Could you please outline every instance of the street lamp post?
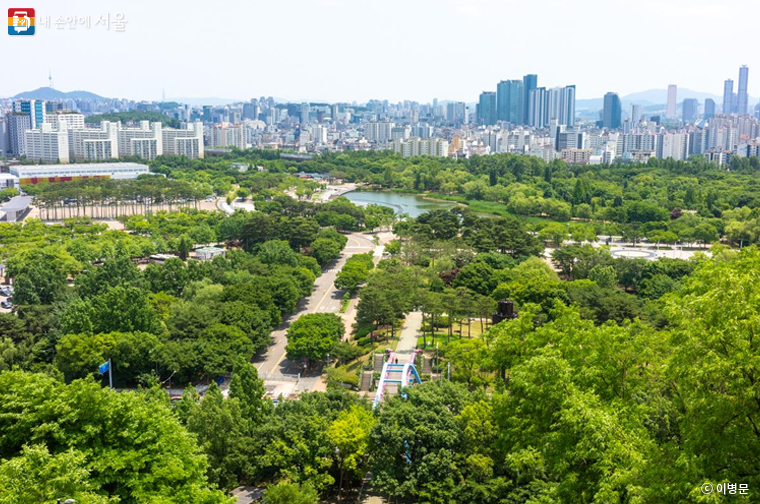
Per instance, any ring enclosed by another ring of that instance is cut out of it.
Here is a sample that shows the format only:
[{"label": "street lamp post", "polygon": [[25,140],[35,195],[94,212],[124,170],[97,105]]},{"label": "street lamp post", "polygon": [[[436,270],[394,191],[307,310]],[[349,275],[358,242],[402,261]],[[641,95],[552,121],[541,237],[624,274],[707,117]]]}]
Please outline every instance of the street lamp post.
[{"label": "street lamp post", "polygon": [[336,457],[337,458],[340,465],[339,471],[340,473],[339,494],[339,500],[342,501],[343,479],[343,466],[342,462],[340,458],[340,451],[338,447],[336,447],[334,451],[335,451]]},{"label": "street lamp post", "polygon": [[437,373],[440,373],[439,362],[438,350],[439,346],[437,342],[436,345],[436,360],[435,358],[436,365],[436,369]]}]

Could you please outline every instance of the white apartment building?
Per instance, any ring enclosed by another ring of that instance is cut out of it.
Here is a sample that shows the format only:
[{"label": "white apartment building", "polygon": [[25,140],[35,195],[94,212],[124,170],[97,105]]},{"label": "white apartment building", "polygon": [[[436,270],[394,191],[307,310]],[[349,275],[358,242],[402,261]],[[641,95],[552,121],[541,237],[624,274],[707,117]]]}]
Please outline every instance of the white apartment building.
[{"label": "white apartment building", "polygon": [[157,122],[151,124],[149,121],[141,121],[139,127],[135,128],[129,128],[121,127],[120,122],[118,129],[118,153],[119,157],[130,155],[138,156],[147,160],[151,160],[164,153],[163,145],[162,124]]},{"label": "white apartment building", "polygon": [[533,136],[530,131],[523,129],[519,129],[511,131],[507,134],[502,136],[501,144],[499,152],[506,152],[522,154],[528,149],[532,141]]},{"label": "white apartment building", "polygon": [[396,124],[392,122],[387,122],[373,121],[365,124],[364,136],[369,142],[384,143],[390,142],[392,138],[392,130]]},{"label": "white apartment building", "polygon": [[7,122],[5,116],[0,116],[0,156],[7,156],[9,148],[8,140]]},{"label": "white apartment building", "polygon": [[403,157],[421,156],[426,155],[440,157],[448,157],[448,152],[449,144],[447,140],[439,138],[427,139],[423,139],[416,137],[406,139],[399,139],[394,142],[394,152],[402,154]]},{"label": "white apartment building", "polygon": [[566,148],[561,151],[561,156],[564,161],[569,164],[576,164],[585,165],[590,164],[593,151],[594,150],[590,149]]},{"label": "white apartment building", "polygon": [[391,140],[395,142],[397,140],[411,138],[411,126],[396,126],[391,129]]},{"label": "white apartment building", "polygon": [[68,133],[69,137],[69,155],[71,159],[78,160],[89,160],[93,161],[111,159],[115,159],[119,157],[118,137],[119,124],[107,121],[103,121],[99,128],[69,129]]},{"label": "white apartment building", "polygon": [[494,131],[489,131],[483,135],[482,139],[484,144],[488,146],[491,154],[495,154],[501,152],[501,147],[502,137],[501,133]]},{"label": "white apartment building", "polygon": [[57,129],[48,123],[42,123],[38,129],[28,130],[25,133],[26,155],[28,159],[48,163],[69,163],[69,155],[68,132],[64,123]]},{"label": "white apartment building", "polygon": [[676,133],[672,134],[662,134],[660,140],[658,147],[658,158],[662,159],[687,160],[689,153],[689,135],[685,133]]},{"label": "white apartment building", "polygon": [[734,128],[729,126],[723,127],[710,125],[708,128],[708,146],[710,149],[727,150],[732,150],[734,146],[738,143],[738,139],[737,130]]},{"label": "white apartment building", "polygon": [[[166,128],[162,130],[162,145],[163,149],[162,154],[168,155],[185,156],[191,159],[204,158],[203,126],[201,122],[196,122],[187,125],[186,129],[176,129]],[[154,123],[160,125],[161,123]],[[243,134],[241,129],[241,135]]]},{"label": "white apartment building", "polygon": [[736,146],[735,152],[738,157],[743,158],[755,156],[760,158],[760,143],[754,142],[746,143],[748,142],[743,142]]},{"label": "white apartment building", "polygon": [[659,135],[647,133],[634,133],[632,134],[626,134],[622,135],[622,149],[618,149],[618,152],[627,153],[648,152],[658,152],[658,145]]},{"label": "white apartment building", "polygon": [[314,143],[319,144],[326,144],[328,141],[328,129],[321,125],[313,125],[310,129],[311,136]]},{"label": "white apartment building", "polygon": [[83,114],[71,112],[59,112],[59,113],[46,114],[46,122],[52,125],[57,130],[62,123],[70,130],[75,129],[85,129],[85,119]]},{"label": "white apartment building", "polygon": [[235,147],[239,149],[245,149],[246,143],[244,125],[232,125],[228,123],[223,123],[209,127],[208,145],[211,147]]}]

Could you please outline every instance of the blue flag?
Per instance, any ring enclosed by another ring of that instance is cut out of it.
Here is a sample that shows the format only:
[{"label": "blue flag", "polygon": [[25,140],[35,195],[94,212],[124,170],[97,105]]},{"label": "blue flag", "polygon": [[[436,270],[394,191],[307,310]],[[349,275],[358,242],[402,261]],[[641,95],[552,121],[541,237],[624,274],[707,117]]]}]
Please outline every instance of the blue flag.
[{"label": "blue flag", "polygon": [[102,374],[103,374],[109,371],[110,365],[109,366],[109,361],[106,361],[106,362],[100,365],[99,368],[99,373]]}]

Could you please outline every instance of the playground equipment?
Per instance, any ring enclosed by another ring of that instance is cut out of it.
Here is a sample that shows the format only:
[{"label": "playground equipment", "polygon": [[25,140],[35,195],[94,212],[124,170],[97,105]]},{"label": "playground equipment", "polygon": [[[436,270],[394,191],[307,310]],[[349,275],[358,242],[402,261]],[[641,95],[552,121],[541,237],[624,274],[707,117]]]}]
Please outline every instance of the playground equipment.
[{"label": "playground equipment", "polygon": [[387,350],[388,357],[383,366],[373,405],[373,409],[377,407],[384,399],[385,395],[390,392],[394,386],[400,394],[405,395],[403,389],[412,385],[422,383],[418,372],[415,363],[416,356],[423,352],[420,350],[416,350],[410,354],[408,362],[399,363],[397,355],[391,350]]}]

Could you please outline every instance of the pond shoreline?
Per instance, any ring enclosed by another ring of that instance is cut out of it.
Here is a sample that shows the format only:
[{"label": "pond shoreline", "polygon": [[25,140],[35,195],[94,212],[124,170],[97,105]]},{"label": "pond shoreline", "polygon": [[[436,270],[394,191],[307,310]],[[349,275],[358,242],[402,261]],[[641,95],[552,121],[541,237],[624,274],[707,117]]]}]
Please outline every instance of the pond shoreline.
[{"label": "pond shoreline", "polygon": [[398,213],[406,213],[412,217],[416,217],[421,214],[432,210],[465,206],[459,202],[444,200],[429,196],[423,193],[412,193],[389,190],[380,190],[367,188],[366,186],[358,186],[353,189],[340,194],[356,204],[377,204],[392,208]]}]

